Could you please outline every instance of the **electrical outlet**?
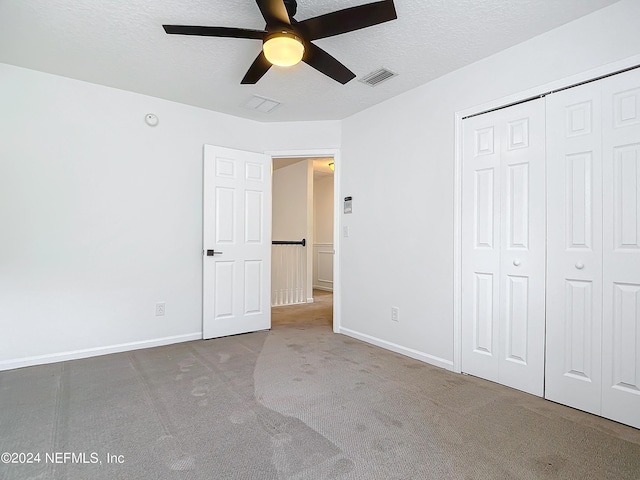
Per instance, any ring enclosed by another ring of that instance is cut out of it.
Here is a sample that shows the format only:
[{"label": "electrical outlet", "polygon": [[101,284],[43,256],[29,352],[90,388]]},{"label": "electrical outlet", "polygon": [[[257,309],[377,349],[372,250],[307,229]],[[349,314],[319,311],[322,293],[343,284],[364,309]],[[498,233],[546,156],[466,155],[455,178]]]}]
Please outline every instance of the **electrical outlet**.
[{"label": "electrical outlet", "polygon": [[165,314],[165,303],[163,302],[159,302],[157,303],[156,304],[156,310],[155,315],[158,316],[164,316]]},{"label": "electrical outlet", "polygon": [[391,320],[395,322],[399,322],[399,307],[392,307],[391,310]]}]

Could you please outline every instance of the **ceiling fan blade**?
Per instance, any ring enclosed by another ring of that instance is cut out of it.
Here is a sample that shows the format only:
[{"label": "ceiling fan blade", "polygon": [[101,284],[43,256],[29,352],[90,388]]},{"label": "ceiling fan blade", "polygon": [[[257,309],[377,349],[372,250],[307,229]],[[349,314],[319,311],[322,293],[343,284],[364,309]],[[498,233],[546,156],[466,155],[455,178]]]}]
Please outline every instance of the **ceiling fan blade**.
[{"label": "ceiling fan blade", "polygon": [[291,23],[288,13],[283,0],[255,0],[268,26],[290,25]]},{"label": "ceiling fan blade", "polygon": [[321,48],[309,42],[305,43],[305,52],[302,60],[309,65],[324,74],[330,77],[340,83],[345,84],[354,78],[356,75],[345,66]]},{"label": "ceiling fan blade", "polygon": [[225,27],[191,26],[175,25],[162,25],[167,34],[191,35],[202,36],[225,37],[256,39],[263,39],[267,32],[265,31],[239,28]]},{"label": "ceiling fan blade", "polygon": [[393,0],[384,0],[381,1],[349,8],[304,20],[296,24],[296,27],[307,40],[314,40],[333,36],[364,28],[386,22],[397,18],[397,16]]},{"label": "ceiling fan blade", "polygon": [[258,82],[262,77],[271,67],[271,63],[267,61],[265,57],[263,52],[261,51],[248,70],[241,82],[241,84],[254,84]]}]

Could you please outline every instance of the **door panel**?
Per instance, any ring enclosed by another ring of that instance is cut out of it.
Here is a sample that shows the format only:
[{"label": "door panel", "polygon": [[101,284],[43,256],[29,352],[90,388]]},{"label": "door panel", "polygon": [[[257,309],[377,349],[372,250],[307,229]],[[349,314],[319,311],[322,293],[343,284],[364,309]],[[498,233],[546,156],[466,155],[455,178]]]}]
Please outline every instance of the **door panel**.
[{"label": "door panel", "polygon": [[494,288],[493,275],[480,273],[475,273],[474,293],[475,307],[473,311],[473,330],[474,336],[473,349],[474,353],[486,354],[490,356],[494,354],[494,337],[493,333],[494,325]]},{"label": "door panel", "polygon": [[582,152],[565,156],[566,172],[564,189],[567,199],[565,222],[565,234],[567,241],[566,246],[567,250],[591,249],[593,245],[593,213],[592,196],[593,174],[593,152]]},{"label": "door panel", "polygon": [[494,211],[495,183],[494,179],[495,173],[495,168],[475,170],[475,205],[474,228],[475,248],[480,249],[484,248],[493,249],[494,245]]},{"label": "door panel", "polygon": [[602,414],[609,418],[640,428],[640,71],[635,70],[603,80],[603,197],[604,219],[603,252],[603,367]]},{"label": "door panel", "polygon": [[544,100],[538,99],[502,110],[501,165],[501,211],[502,237],[500,287],[500,371],[501,383],[539,396],[543,395],[544,375],[545,281],[545,111]]},{"label": "door panel", "polygon": [[509,183],[508,188],[508,223],[507,227],[508,233],[508,239],[507,248],[512,249],[527,250],[529,246],[529,166],[526,162],[522,164],[508,166]]},{"label": "door panel", "polygon": [[565,299],[565,306],[566,310],[563,327],[565,337],[563,366],[566,377],[589,382],[593,382],[594,352],[594,343],[592,338],[593,326],[593,315],[592,306],[594,301],[593,294],[593,282],[580,280],[566,280]]},{"label": "door panel", "polygon": [[529,309],[529,282],[527,277],[508,276],[507,289],[506,336],[506,360],[524,365],[527,364],[528,356],[527,341],[528,337]]},{"label": "door panel", "polygon": [[498,209],[500,204],[500,168],[499,141],[495,137],[495,128],[498,115],[490,114],[464,120],[463,173],[463,185],[462,288],[463,306],[462,368],[464,372],[493,381],[499,382],[498,354],[500,247],[500,218]]},{"label": "door panel", "polygon": [[524,104],[466,119],[463,128],[463,173],[462,296],[463,338],[462,371],[541,396],[543,392],[544,346],[544,238],[545,233],[544,146],[544,101],[536,100]]},{"label": "door panel", "polygon": [[206,145],[204,163],[204,212],[203,244],[205,252],[210,249],[216,254],[203,256],[203,338],[211,338],[271,328],[270,294],[271,216],[271,201],[270,158],[266,155]]},{"label": "door panel", "polygon": [[601,174],[601,86],[596,82],[547,96],[547,302],[545,398],[593,413],[599,414],[601,409],[601,344],[602,250],[601,239],[602,219],[601,186],[599,181]]}]

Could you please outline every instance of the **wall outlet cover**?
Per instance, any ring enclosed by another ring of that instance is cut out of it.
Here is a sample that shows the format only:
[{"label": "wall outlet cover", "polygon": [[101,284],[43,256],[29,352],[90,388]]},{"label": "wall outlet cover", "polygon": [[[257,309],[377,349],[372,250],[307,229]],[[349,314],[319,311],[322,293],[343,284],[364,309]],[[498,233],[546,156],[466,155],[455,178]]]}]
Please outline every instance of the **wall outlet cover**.
[{"label": "wall outlet cover", "polygon": [[166,307],[165,303],[163,302],[157,302],[156,305],[155,315],[158,316],[163,316],[165,315]]}]

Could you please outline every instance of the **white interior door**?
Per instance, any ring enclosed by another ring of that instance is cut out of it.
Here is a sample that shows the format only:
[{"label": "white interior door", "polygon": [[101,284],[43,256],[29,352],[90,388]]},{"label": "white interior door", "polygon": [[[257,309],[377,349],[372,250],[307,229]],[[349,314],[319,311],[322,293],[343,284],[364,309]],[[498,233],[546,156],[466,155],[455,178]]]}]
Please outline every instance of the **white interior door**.
[{"label": "white interior door", "polygon": [[640,72],[638,69],[603,80],[603,208],[604,212],[603,259],[603,291],[602,394],[602,415],[609,418],[640,428]]},{"label": "white interior door", "polygon": [[546,398],[640,428],[640,71],[636,70],[547,96],[548,154],[548,278]]},{"label": "white interior door", "polygon": [[271,271],[271,158],[267,155],[213,146],[205,145],[204,153],[203,258],[203,339],[212,338],[267,329],[271,326],[270,285]]},{"label": "white interior door", "polygon": [[600,414],[601,406],[602,265],[601,108],[601,83],[595,82],[547,96],[547,188],[548,194],[547,231],[547,313],[545,395],[548,399],[593,413]]},{"label": "white interior door", "polygon": [[544,380],[545,272],[545,161],[544,100],[536,100],[467,119],[463,128],[462,269],[462,371],[537,395],[542,396]]},{"label": "white interior door", "polygon": [[546,217],[545,210],[545,106],[543,98],[507,108],[502,111],[503,119],[502,151],[501,158],[502,172],[501,231],[502,236],[500,290],[501,294],[500,313],[500,383],[540,396],[544,393],[545,291],[545,238]]},{"label": "white interior door", "polygon": [[465,119],[463,123],[462,220],[462,371],[495,382],[499,382],[499,333],[500,299],[499,284],[501,255],[500,214],[500,186],[501,170],[499,133],[501,120],[501,111]]}]

